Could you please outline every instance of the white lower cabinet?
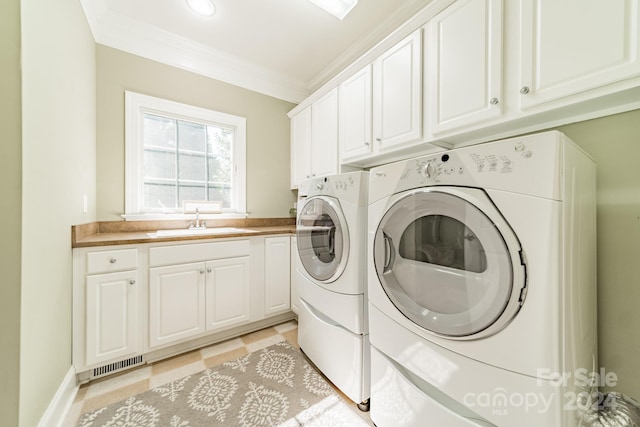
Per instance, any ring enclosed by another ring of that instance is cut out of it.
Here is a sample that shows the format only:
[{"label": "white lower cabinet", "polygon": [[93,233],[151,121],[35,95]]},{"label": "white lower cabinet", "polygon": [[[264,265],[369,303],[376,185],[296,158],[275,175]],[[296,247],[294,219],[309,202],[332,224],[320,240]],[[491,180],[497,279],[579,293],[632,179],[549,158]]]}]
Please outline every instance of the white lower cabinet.
[{"label": "white lower cabinet", "polygon": [[243,238],[115,246],[98,248],[77,248],[73,250],[73,365],[81,381],[115,372],[133,364],[144,363],[144,358],[155,358],[177,353],[209,338],[215,340],[232,330],[248,331],[268,324],[269,318],[289,320],[291,291],[290,286],[291,251],[289,234]]},{"label": "white lower cabinet", "polygon": [[138,292],[139,286],[136,270],[86,276],[86,364],[90,365],[101,363],[108,360],[125,357],[139,352],[139,331],[137,319],[138,307]]},{"label": "white lower cabinet", "polygon": [[291,239],[291,246],[290,269],[290,283],[291,289],[290,293],[291,301],[291,309],[295,314],[299,314],[300,306],[299,296],[298,285],[296,281],[296,273],[298,258],[297,239],[294,235]]},{"label": "white lower cabinet", "polygon": [[152,348],[164,345],[202,334],[205,330],[205,262],[151,268],[149,272],[149,344]]},{"label": "white lower cabinet", "polygon": [[250,321],[250,299],[251,295],[250,282],[249,257],[243,257],[211,261],[206,263],[206,328],[208,332],[244,323]]},{"label": "white lower cabinet", "polygon": [[276,314],[290,309],[290,236],[266,237],[265,240],[265,314],[268,315]]}]

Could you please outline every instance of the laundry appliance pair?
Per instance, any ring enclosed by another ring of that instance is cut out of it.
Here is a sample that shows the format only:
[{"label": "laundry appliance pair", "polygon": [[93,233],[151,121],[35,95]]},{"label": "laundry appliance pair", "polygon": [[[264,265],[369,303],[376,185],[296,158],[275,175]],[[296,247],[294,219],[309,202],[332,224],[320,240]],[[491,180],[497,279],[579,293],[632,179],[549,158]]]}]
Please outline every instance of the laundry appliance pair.
[{"label": "laundry appliance pair", "polygon": [[[563,134],[555,131],[450,150],[376,167],[369,171],[367,192],[346,204],[338,197],[313,192],[330,190],[344,194],[358,182],[361,190],[368,178],[364,172],[349,186],[341,175],[316,180],[301,190],[303,197],[299,203],[298,240],[301,262],[299,285],[302,306],[299,319],[299,339],[302,350],[351,399],[360,403],[370,396],[371,418],[377,426],[576,426],[597,392],[589,374],[596,372],[595,167],[593,160]],[[338,258],[339,247],[348,254],[343,273],[315,270],[308,265]],[[347,272],[351,261],[354,275],[367,281],[362,289],[359,280],[347,279],[335,288],[331,278]],[[337,200],[345,218],[323,210],[312,198],[327,198],[328,207]],[[356,233],[340,239],[337,225],[342,221]],[[360,238],[361,222],[366,222],[366,237]]]}]

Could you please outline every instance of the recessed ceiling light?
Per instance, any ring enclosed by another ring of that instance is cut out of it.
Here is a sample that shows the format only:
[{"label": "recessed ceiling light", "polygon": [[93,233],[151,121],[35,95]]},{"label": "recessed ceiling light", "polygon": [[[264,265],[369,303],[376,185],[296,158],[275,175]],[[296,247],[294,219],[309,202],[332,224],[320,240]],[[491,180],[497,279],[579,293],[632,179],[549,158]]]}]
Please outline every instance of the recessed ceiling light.
[{"label": "recessed ceiling light", "polygon": [[215,6],[211,0],[186,0],[187,5],[196,13],[203,16],[212,16],[215,12]]},{"label": "recessed ceiling light", "polygon": [[357,4],[357,0],[310,0],[310,1],[331,14],[342,20],[353,8]]}]

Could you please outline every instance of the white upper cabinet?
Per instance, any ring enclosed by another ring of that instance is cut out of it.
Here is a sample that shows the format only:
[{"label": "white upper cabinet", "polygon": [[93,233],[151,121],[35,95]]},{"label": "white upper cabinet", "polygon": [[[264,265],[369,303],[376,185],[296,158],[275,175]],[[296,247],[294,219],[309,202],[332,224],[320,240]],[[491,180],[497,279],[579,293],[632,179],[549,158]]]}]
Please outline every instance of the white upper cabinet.
[{"label": "white upper cabinet", "polygon": [[[333,146],[323,152],[315,143],[319,139],[328,144],[337,128],[339,132],[340,165],[367,167],[436,150],[473,144],[640,108],[640,0],[435,0],[395,32],[329,82],[321,90],[295,109],[296,115],[292,117],[293,184],[313,175],[337,171],[338,164],[323,169],[313,163],[327,161]],[[321,119],[315,113],[320,96],[330,89],[339,89],[339,110],[337,116],[327,105]],[[322,139],[316,136],[319,121],[330,124],[322,128]]]},{"label": "white upper cabinet", "polygon": [[292,188],[297,186],[300,182],[310,177],[311,173],[311,105],[291,118],[290,124],[291,128],[291,184]]},{"label": "white upper cabinet", "polygon": [[600,87],[640,74],[640,33],[638,27],[640,20],[640,8],[637,0],[617,0],[613,1],[597,0],[582,1],[576,0],[521,0],[520,24],[521,42],[520,106],[524,109]]},{"label": "white upper cabinet", "polygon": [[498,117],[502,114],[503,23],[502,0],[459,0],[429,21],[425,28],[425,104],[426,114],[425,123],[429,124],[425,131],[437,135],[442,132]]},{"label": "white upper cabinet", "polygon": [[372,149],[372,66],[369,64],[339,85],[339,139],[340,157],[342,161],[371,153]]},{"label": "white upper cabinet", "polygon": [[324,176],[337,173],[338,169],[338,88],[334,89],[317,101],[312,104],[311,163],[311,176]]},{"label": "white upper cabinet", "polygon": [[337,87],[328,93],[308,107],[291,117],[291,168],[292,172],[291,187],[296,188],[300,182],[311,177],[335,174],[338,170],[338,91]]},{"label": "white upper cabinet", "polygon": [[380,152],[401,148],[405,148],[415,143],[421,143],[422,134],[422,29],[418,29],[399,43],[379,56],[373,63],[373,124],[374,150]]}]

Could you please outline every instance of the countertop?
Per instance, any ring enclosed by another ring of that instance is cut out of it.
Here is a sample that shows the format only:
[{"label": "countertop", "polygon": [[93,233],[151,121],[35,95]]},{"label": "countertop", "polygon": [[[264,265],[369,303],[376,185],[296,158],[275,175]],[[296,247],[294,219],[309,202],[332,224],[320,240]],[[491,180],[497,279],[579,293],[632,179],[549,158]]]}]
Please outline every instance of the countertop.
[{"label": "countertop", "polygon": [[188,228],[189,221],[121,221],[99,222],[72,226],[72,248],[94,247],[118,245],[169,242],[198,241],[237,237],[247,237],[263,235],[290,234],[295,234],[295,218],[261,218],[259,219],[223,220],[207,221],[207,228],[230,227],[236,228],[240,230],[216,234],[201,234],[182,236],[171,236],[153,237],[154,233],[160,230],[179,230]]}]

